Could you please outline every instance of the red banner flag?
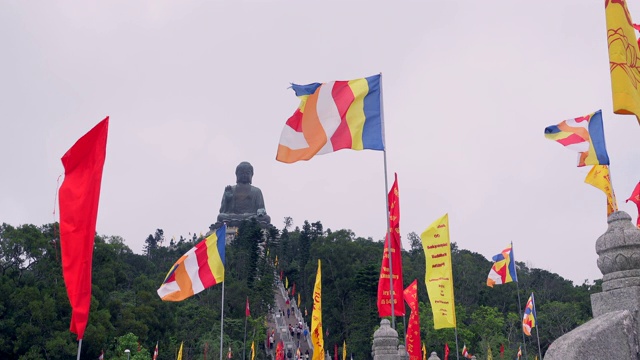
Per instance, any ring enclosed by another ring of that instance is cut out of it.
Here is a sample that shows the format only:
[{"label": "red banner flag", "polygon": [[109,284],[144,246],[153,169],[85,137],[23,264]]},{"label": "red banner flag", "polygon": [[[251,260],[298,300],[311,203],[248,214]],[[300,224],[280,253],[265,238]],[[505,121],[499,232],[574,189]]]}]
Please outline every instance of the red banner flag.
[{"label": "red banner flag", "polygon": [[411,312],[406,334],[406,349],[409,355],[410,360],[420,360],[421,356],[421,349],[420,347],[421,343],[420,332],[419,307],[417,293],[417,279],[415,279],[413,283],[406,288],[403,293],[404,300],[408,303]]},{"label": "red banner flag", "polygon": [[106,155],[106,147],[109,117],[108,116],[76,142],[64,155],[61,159],[65,170],[65,177],[59,191],[60,231],[63,276],[72,310],[70,331],[76,334],[78,340],[82,339],[88,322],[91,296],[91,283],[92,261],[95,233],[103,167]]},{"label": "red banner flag", "polygon": [[502,358],[504,355],[504,346],[502,343],[500,346],[500,357]]},{"label": "red banner flag", "polygon": [[444,357],[443,355],[444,360],[448,360],[449,356],[450,350],[448,346],[448,343],[445,343],[444,353]]},{"label": "red banner flag", "polygon": [[282,341],[279,341],[276,347],[276,353],[275,360],[284,360],[285,358],[284,349],[283,347],[284,345]]},{"label": "red banner flag", "polygon": [[394,315],[405,315],[405,307],[402,294],[403,294],[403,281],[401,251],[399,224],[400,213],[399,206],[399,194],[397,180],[397,174],[395,174],[395,179],[392,187],[388,195],[389,217],[389,221],[390,233],[386,236],[377,294],[377,306],[380,317],[392,316],[390,285],[389,247],[389,240],[391,243],[392,262],[393,280]]},{"label": "red banner flag", "polygon": [[250,317],[250,310],[248,297],[247,296],[246,302],[246,306],[245,313],[246,317]]},{"label": "red banner flag", "polygon": [[626,201],[626,202],[631,201],[637,205],[638,210],[637,227],[640,228],[640,181],[636,186],[631,195]]},{"label": "red banner flag", "polygon": [[338,347],[337,343],[335,344],[334,345],[334,360],[338,360]]},{"label": "red banner flag", "polygon": [[292,292],[291,295],[294,296],[295,294],[295,285],[296,285],[294,281],[292,288]]}]

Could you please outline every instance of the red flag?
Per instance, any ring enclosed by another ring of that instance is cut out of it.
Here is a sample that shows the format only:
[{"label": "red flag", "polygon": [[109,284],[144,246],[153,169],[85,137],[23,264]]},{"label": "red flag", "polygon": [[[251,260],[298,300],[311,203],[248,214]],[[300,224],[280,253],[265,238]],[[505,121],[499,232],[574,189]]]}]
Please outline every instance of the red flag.
[{"label": "red flag", "polygon": [[295,282],[294,282],[292,287],[292,291],[291,295],[294,296],[295,294]]},{"label": "red flag", "polygon": [[403,293],[404,300],[408,303],[411,310],[406,335],[406,349],[409,355],[410,360],[421,360],[421,351],[420,344],[421,346],[420,329],[419,314],[417,292],[417,279],[415,279],[413,283],[406,288]]},{"label": "red flag", "polygon": [[442,360],[448,360],[449,355],[450,351],[449,346],[448,348],[448,343],[445,343],[444,354],[443,358],[445,358]]},{"label": "red flag", "polygon": [[505,345],[501,344],[500,349],[500,357],[502,358],[504,355],[504,346]]},{"label": "red flag", "polygon": [[281,341],[279,341],[276,347],[276,355],[275,360],[284,360],[284,355],[283,342]]},{"label": "red flag", "polygon": [[631,201],[635,203],[638,209],[637,227],[640,228],[640,181],[636,186],[631,195],[626,201],[626,202]]},{"label": "red flag", "polygon": [[336,344],[334,344],[334,360],[338,360],[338,345]]},{"label": "red flag", "polygon": [[[158,354],[158,341],[157,343],[154,350],[153,356],[153,360],[157,360]],[[205,360],[206,358],[206,344],[205,346]]]},{"label": "red flag", "polygon": [[395,315],[405,315],[405,307],[402,294],[403,294],[403,283],[401,250],[399,226],[399,220],[400,216],[397,177],[395,173],[395,179],[392,187],[388,195],[389,211],[389,222],[390,232],[385,239],[385,243],[378,287],[377,302],[378,311],[380,317],[391,316],[390,270],[389,263],[389,240],[391,243],[393,282],[394,311]]},{"label": "red flag", "polygon": [[99,199],[103,167],[105,159],[109,117],[108,116],[76,142],[64,155],[61,160],[65,169],[65,177],[59,191],[60,231],[60,239],[62,254],[62,265],[63,275],[72,311],[70,331],[76,334],[78,340],[82,339],[87,325],[90,309],[92,260]]},{"label": "red flag", "polygon": [[[99,360],[104,360],[104,349],[103,351],[102,349],[101,354],[98,359]],[[153,359],[155,360],[155,358]]]},{"label": "red flag", "polygon": [[246,306],[245,313],[246,317],[250,317],[250,310],[248,296],[246,302]]}]

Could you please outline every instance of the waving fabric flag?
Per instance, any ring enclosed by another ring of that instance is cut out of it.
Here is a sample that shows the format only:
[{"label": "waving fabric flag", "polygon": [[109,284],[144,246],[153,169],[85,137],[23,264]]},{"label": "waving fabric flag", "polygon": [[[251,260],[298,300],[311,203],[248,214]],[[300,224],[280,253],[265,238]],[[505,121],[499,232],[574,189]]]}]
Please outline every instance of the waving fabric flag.
[{"label": "waving fabric flag", "polygon": [[625,0],[605,0],[605,8],[610,69],[614,114],[635,114],[640,123],[640,64],[639,60],[640,54],[632,20]]},{"label": "waving fabric flag", "polygon": [[246,317],[250,317],[250,310],[248,297],[247,296],[246,302],[245,315]]},{"label": "waving fabric flag", "polygon": [[493,256],[494,263],[488,276],[487,283],[488,286],[492,287],[497,284],[503,284],[514,281],[517,281],[517,276],[514,257],[512,248],[512,244],[507,247],[499,254]]},{"label": "waving fabric flag", "polygon": [[554,140],[562,145],[579,153],[578,162],[578,167],[589,165],[609,165],[609,159],[605,142],[601,110],[599,110],[591,114],[573,119],[564,120],[560,124],[546,127],[544,132],[547,139]]},{"label": "waving fabric flag", "polygon": [[522,357],[522,353],[521,346],[519,346],[517,354],[517,359],[520,359]]},{"label": "waving fabric flag", "polygon": [[[393,272],[393,288],[394,305],[393,307],[394,315],[401,316],[406,314],[404,302],[402,299],[403,289],[403,278],[400,235],[399,226],[400,213],[399,200],[399,193],[397,179],[397,174],[395,174],[395,179],[391,189],[388,195],[389,217],[389,226],[390,232],[387,236],[385,241],[377,294],[377,305],[379,316],[383,317],[392,315],[390,284],[391,269]],[[391,239],[391,268],[389,262],[389,239]]]},{"label": "waving fabric flag", "polygon": [[585,178],[585,182],[599,189],[604,192],[607,198],[607,216],[610,216],[614,212],[618,210],[618,206],[614,191],[612,187],[609,169],[608,165],[594,165],[590,171]]},{"label": "waving fabric flag", "polygon": [[158,341],[155,347],[152,360],[157,360],[158,354]]},{"label": "waving fabric flag", "polygon": [[286,163],[292,163],[302,160],[308,160],[317,155],[329,153],[344,149],[361,150],[365,149],[376,150],[384,150],[381,86],[381,74],[369,77],[347,81],[334,81],[326,83],[314,83],[306,85],[292,84],[292,88],[301,101],[299,107],[287,121],[282,132],[279,143],[276,160]]},{"label": "waving fabric flag", "polygon": [[449,328],[456,328],[456,320],[454,294],[449,229],[448,214],[445,215],[433,222],[421,235],[421,239],[425,256],[426,267],[425,274],[425,282],[432,309],[434,324],[434,329]]},{"label": "waving fabric flag", "polygon": [[255,358],[255,341],[252,341],[251,348],[251,360],[254,360]]},{"label": "waving fabric flag", "polygon": [[88,322],[91,296],[92,260],[103,167],[106,155],[106,151],[109,117],[106,117],[76,142],[63,156],[61,160],[65,169],[65,178],[59,190],[60,236],[63,275],[72,311],[71,315],[70,332],[77,334],[78,341],[82,339]]},{"label": "waving fabric flag", "polygon": [[421,354],[420,343],[421,345],[420,332],[419,305],[417,293],[417,279],[416,279],[404,290],[403,295],[404,300],[408,303],[411,312],[406,333],[406,349],[409,355],[410,360],[420,360]]},{"label": "waving fabric flag", "polygon": [[445,343],[444,353],[444,357],[443,355],[444,360],[448,360],[449,354],[450,354],[450,350],[448,346],[448,343]]},{"label": "waving fabric flag", "polygon": [[177,357],[177,360],[182,360],[183,350],[183,342],[181,342],[181,343]]},{"label": "waving fabric flag", "polygon": [[343,347],[342,356],[342,360],[346,360],[347,356],[346,341],[347,340],[343,340]]},{"label": "waving fabric flag", "polygon": [[425,344],[423,342],[422,347],[422,360],[427,360],[426,356],[427,354],[427,352]]},{"label": "waving fabric flag", "polygon": [[530,297],[527,302],[524,312],[523,321],[522,320],[523,331],[527,336],[531,336],[531,329],[536,326],[536,313],[533,293],[531,293]]},{"label": "waving fabric flag", "polygon": [[312,317],[311,326],[311,337],[314,350],[312,360],[324,360],[324,348],[322,316],[321,285],[321,262],[318,258],[318,265],[315,286],[314,284]]},{"label": "waving fabric flag", "polygon": [[466,343],[465,345],[464,343],[462,351],[462,356],[465,358],[471,358],[472,356],[468,351],[466,347]]},{"label": "waving fabric flag", "polygon": [[637,205],[638,210],[637,227],[640,228],[640,181],[636,186],[634,190],[631,195],[625,202],[631,201]]},{"label": "waving fabric flag", "polygon": [[180,301],[199,293],[205,289],[224,281],[225,265],[225,247],[226,225],[223,225],[182,256],[171,268],[157,292],[160,297],[163,301]]}]

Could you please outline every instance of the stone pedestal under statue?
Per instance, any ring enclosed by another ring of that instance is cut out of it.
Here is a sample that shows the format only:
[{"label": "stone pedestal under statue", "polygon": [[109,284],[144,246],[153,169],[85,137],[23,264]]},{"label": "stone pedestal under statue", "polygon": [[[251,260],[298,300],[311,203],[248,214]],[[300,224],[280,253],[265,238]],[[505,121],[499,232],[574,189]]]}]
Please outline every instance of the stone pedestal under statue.
[{"label": "stone pedestal under statue", "polygon": [[545,360],[617,359],[634,360],[640,359],[640,318],[638,310],[640,309],[640,230],[631,222],[631,218],[626,212],[616,211],[608,219],[608,229],[596,242],[596,251],[599,256],[597,264],[603,275],[602,292],[591,295],[591,303],[594,318],[554,341],[548,349],[544,357]]}]

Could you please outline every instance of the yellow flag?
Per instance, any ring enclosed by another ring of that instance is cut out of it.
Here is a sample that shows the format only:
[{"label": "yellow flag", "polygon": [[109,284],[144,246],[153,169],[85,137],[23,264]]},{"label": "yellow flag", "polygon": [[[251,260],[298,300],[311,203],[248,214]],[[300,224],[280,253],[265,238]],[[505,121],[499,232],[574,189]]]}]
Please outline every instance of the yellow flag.
[{"label": "yellow flag", "polygon": [[585,178],[585,182],[599,189],[604,192],[607,198],[607,216],[610,216],[613,212],[618,210],[617,201],[612,187],[609,169],[608,165],[594,165],[590,171]]},{"label": "yellow flag", "polygon": [[300,293],[298,292],[297,306],[299,309],[301,301]]},{"label": "yellow flag", "polygon": [[318,258],[318,266],[313,296],[313,303],[311,327],[311,337],[314,350],[312,360],[324,360],[324,346],[323,333],[322,318],[321,295],[321,262]]},{"label": "yellow flag", "polygon": [[347,356],[346,344],[346,340],[343,340],[343,353],[342,360],[346,360]]},{"label": "yellow flag", "polygon": [[251,348],[251,360],[254,360],[255,358],[255,341],[252,341]]},{"label": "yellow flag", "polygon": [[278,256],[276,255],[274,263],[277,268],[278,265]]},{"label": "yellow flag", "polygon": [[491,349],[492,348],[488,347],[487,356],[487,360],[493,360]]},{"label": "yellow flag", "polygon": [[288,277],[285,277],[285,289],[288,289]]},{"label": "yellow flag", "polygon": [[422,359],[425,360],[427,359],[426,354],[426,347],[424,343],[422,345]]},{"label": "yellow flag", "polygon": [[183,342],[181,342],[181,343],[177,357],[177,360],[182,360],[183,344]]},{"label": "yellow flag", "polygon": [[451,251],[449,233],[448,214],[446,214],[435,221],[421,234],[421,238],[426,261],[425,282],[432,308],[435,329],[448,328],[456,328],[456,322],[452,272]]},{"label": "yellow flag", "polygon": [[606,0],[605,6],[607,34],[614,113],[619,114],[635,114],[640,123],[640,54],[634,29],[632,24],[632,20],[625,1]]}]

